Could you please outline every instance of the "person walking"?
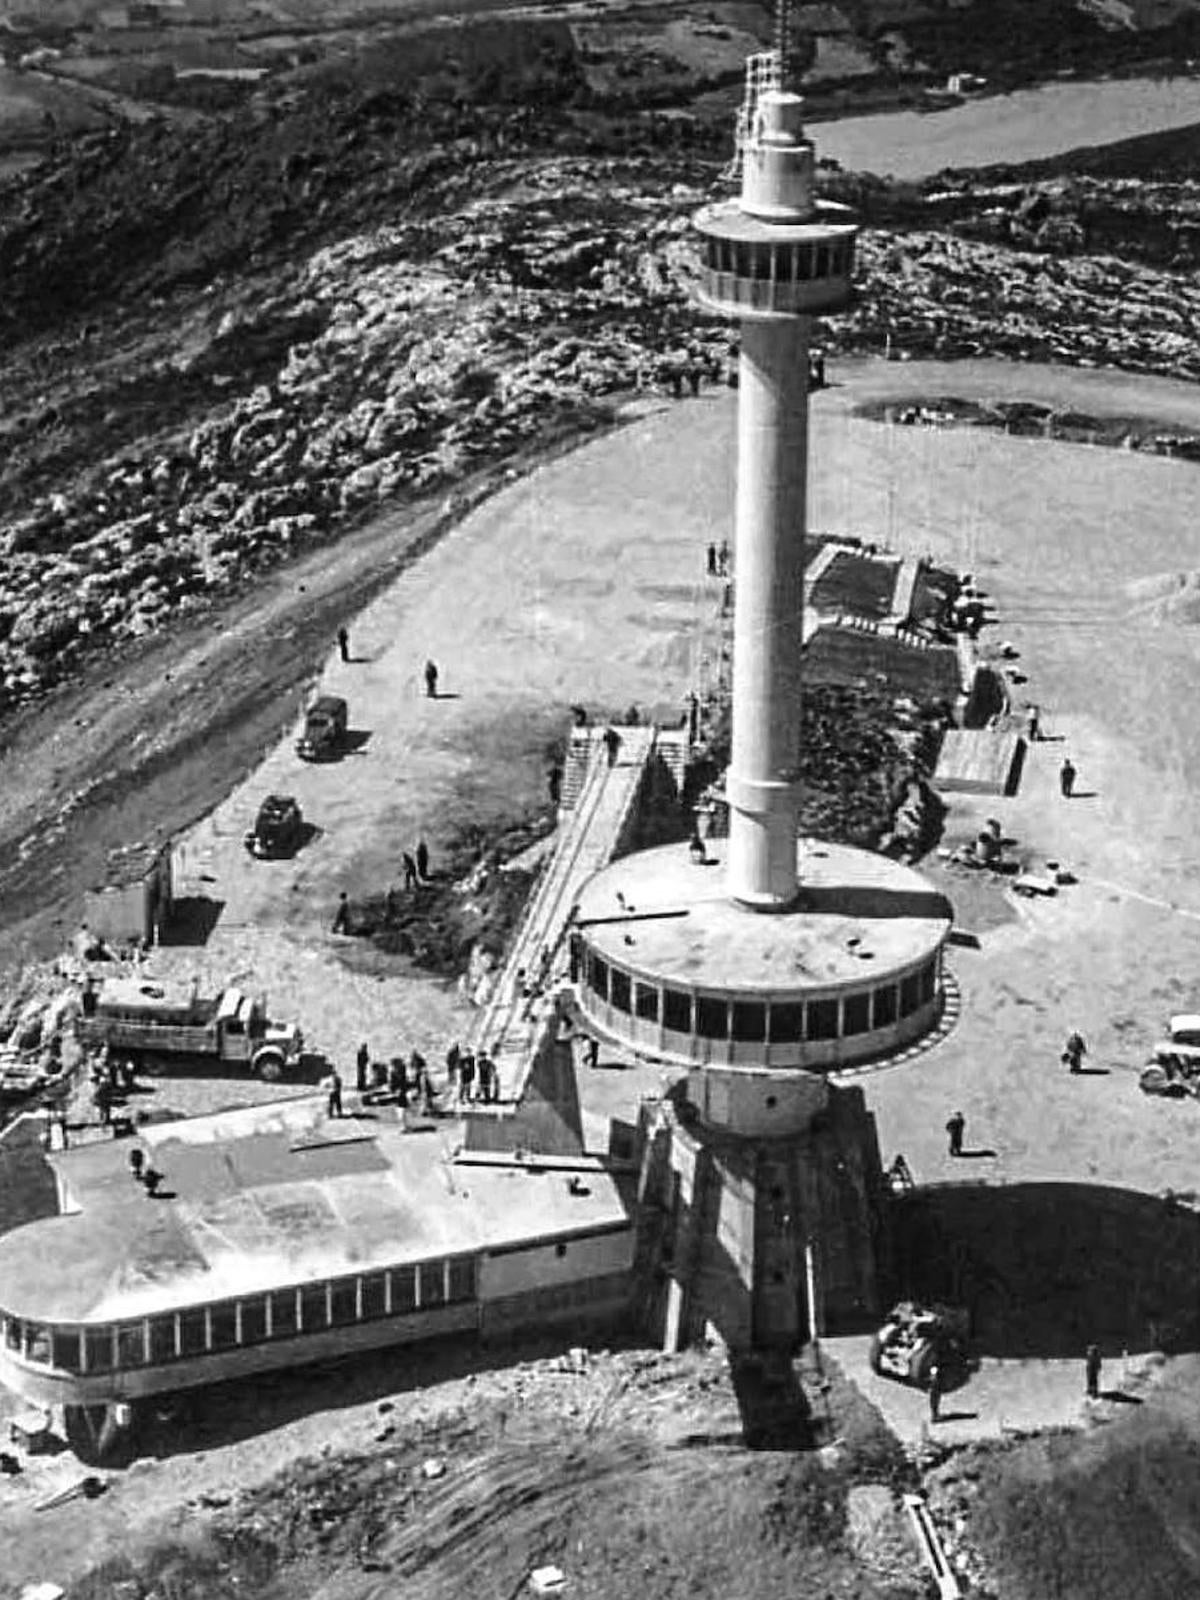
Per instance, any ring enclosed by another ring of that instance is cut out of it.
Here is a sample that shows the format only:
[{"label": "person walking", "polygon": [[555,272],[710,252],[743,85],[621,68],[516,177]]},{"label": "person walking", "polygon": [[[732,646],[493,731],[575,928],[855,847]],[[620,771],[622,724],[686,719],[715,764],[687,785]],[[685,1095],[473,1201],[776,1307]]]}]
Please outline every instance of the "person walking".
[{"label": "person walking", "polygon": [[370,1062],[369,1048],[366,1042],[362,1042],[358,1048],[356,1059],[356,1089],[361,1094],[367,1091],[368,1085],[368,1074]]},{"label": "person walking", "polygon": [[328,1099],[327,1110],[329,1118],[339,1118],[343,1117],[342,1090],[342,1079],[335,1066],[331,1071],[326,1081]]},{"label": "person walking", "polygon": [[940,1421],[940,1408],[943,1391],[943,1379],[940,1365],[935,1363],[930,1369],[928,1394],[931,1423],[936,1424]]},{"label": "person walking", "polygon": [[404,887],[406,891],[415,889],[419,883],[419,874],[417,864],[412,854],[407,851],[403,853],[402,860],[404,875]]},{"label": "person walking", "polygon": [[1069,757],[1064,759],[1060,771],[1060,788],[1063,798],[1072,798],[1077,771]]},{"label": "person walking", "polygon": [[342,662],[350,662],[349,637],[348,630],[343,626],[337,630],[337,641],[339,649],[340,658]]},{"label": "person walking", "polygon": [[339,894],[339,900],[331,930],[335,933],[349,934],[350,910],[347,893],[344,891]]},{"label": "person walking", "polygon": [[1082,1072],[1082,1062],[1087,1050],[1086,1044],[1079,1031],[1072,1031],[1067,1038],[1061,1058],[1064,1064],[1067,1064],[1072,1075]]},{"label": "person walking", "polygon": [[949,1154],[953,1157],[958,1157],[962,1155],[965,1126],[965,1118],[961,1110],[956,1110],[947,1121],[946,1126],[949,1142]]},{"label": "person walking", "polygon": [[435,662],[431,659],[426,662],[424,670],[424,678],[427,698],[437,698],[437,690],[439,671]]},{"label": "person walking", "polygon": [[1087,1346],[1085,1358],[1086,1393],[1088,1398],[1094,1399],[1099,1398],[1099,1385],[1102,1368],[1102,1358],[1098,1347],[1094,1342]]},{"label": "person walking", "polygon": [[424,839],[417,842],[415,854],[415,860],[417,872],[422,883],[428,882],[429,874],[429,851]]}]

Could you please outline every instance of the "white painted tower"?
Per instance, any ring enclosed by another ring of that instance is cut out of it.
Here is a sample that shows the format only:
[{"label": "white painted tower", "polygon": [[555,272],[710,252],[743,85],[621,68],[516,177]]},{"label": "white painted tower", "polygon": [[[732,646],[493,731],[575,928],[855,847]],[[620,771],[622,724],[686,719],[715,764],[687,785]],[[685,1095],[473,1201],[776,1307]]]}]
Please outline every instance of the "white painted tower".
[{"label": "white painted tower", "polygon": [[741,152],[742,183],[739,198],[704,208],[695,219],[702,243],[701,301],[740,322],[732,747],[727,793],[731,810],[728,867],[728,890],[739,903],[762,910],[784,910],[797,899],[797,822],[806,509],[809,346],[813,317],[842,310],[849,304],[856,228],[847,209],[815,198],[813,144],[803,134],[802,99],[787,87],[786,9],[781,8],[778,65],[747,118]]}]

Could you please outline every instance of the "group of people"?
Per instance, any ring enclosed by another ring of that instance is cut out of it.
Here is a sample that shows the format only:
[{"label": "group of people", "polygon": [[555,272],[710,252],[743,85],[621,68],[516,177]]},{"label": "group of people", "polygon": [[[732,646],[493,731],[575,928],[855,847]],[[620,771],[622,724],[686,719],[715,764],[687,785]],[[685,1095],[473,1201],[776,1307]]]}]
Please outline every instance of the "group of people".
[{"label": "group of people", "polygon": [[710,542],[707,547],[706,556],[706,574],[710,577],[728,578],[730,569],[730,551],[728,543],[724,540],[718,545]]},{"label": "group of people", "polygon": [[[372,1058],[368,1043],[363,1041],[357,1049],[355,1087],[364,1104],[389,1099],[402,1109],[419,1108],[427,1115],[435,1116],[439,1109],[439,1094],[425,1057],[416,1048],[406,1057],[403,1053],[386,1058]],[[500,1099],[499,1073],[493,1058],[487,1051],[474,1052],[454,1042],[445,1054],[446,1088],[455,1106],[498,1103]],[[329,1117],[343,1117],[342,1078],[334,1066],[321,1085],[327,1096]]]}]

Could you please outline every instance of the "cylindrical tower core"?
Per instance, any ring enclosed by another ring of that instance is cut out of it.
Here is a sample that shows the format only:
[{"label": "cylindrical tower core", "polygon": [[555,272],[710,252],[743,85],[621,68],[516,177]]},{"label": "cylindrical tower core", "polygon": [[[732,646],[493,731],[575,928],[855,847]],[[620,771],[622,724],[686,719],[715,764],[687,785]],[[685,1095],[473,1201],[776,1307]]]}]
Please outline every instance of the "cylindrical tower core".
[{"label": "cylindrical tower core", "polygon": [[769,322],[747,321],[742,323],[738,407],[738,468],[735,551],[737,595],[734,620],[732,752],[727,788],[730,807],[729,892],[742,903],[766,909],[787,907],[797,896],[796,818],[800,739],[809,339],[811,318],[801,316]]}]

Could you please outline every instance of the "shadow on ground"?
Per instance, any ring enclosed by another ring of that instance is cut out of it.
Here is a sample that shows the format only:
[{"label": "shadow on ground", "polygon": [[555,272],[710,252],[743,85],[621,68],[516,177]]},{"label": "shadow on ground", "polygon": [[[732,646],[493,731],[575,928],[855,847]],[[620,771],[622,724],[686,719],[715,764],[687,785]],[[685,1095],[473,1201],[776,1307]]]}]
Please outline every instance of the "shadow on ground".
[{"label": "shadow on ground", "polygon": [[972,1319],[972,1350],[996,1356],[1079,1357],[1091,1341],[1110,1351],[1160,1349],[1174,1352],[1200,1349],[1196,1285],[1200,1271],[1200,1216],[1171,1200],[1115,1187],[1045,1183],[999,1187],[960,1185],[918,1191],[895,1199],[891,1217],[895,1298],[946,1300],[967,1307]]}]

